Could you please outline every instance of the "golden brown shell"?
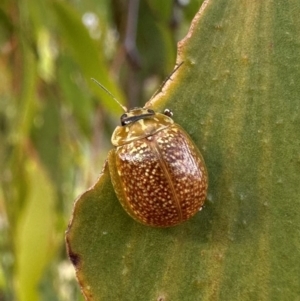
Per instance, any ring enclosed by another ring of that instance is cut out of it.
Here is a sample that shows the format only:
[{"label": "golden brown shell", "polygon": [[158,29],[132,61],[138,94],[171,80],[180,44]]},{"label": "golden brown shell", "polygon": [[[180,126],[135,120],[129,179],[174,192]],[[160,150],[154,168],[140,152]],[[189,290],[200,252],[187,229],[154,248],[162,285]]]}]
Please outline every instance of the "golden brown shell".
[{"label": "golden brown shell", "polygon": [[[110,152],[109,159],[109,165],[112,182],[118,198],[126,211],[136,220],[144,224],[157,227],[164,227],[173,226],[183,222],[197,213],[201,208],[205,200],[208,186],[207,172],[204,161],[200,153],[186,132],[179,126],[171,122],[170,125],[159,128],[152,133],[131,140],[127,144],[126,142]],[[145,120],[140,120],[133,125],[137,127],[145,126]]]}]

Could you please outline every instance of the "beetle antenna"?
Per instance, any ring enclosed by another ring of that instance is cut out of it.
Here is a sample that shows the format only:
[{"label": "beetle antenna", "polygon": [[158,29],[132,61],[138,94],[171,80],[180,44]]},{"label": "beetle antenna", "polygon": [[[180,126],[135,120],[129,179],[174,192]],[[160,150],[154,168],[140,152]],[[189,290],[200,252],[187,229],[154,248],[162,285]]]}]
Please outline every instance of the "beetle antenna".
[{"label": "beetle antenna", "polygon": [[162,89],[166,83],[170,78],[171,81],[171,76],[183,65],[184,61],[182,61],[182,62],[178,64],[175,68],[167,77],[156,91],[150,99],[150,100],[154,98],[158,93],[160,93],[161,90],[162,92]]},{"label": "beetle antenna", "polygon": [[90,78],[99,86],[109,95],[115,100],[124,111],[125,112],[129,111],[128,110],[128,109],[119,102],[112,93],[108,90],[99,82],[95,79],[94,78]]}]

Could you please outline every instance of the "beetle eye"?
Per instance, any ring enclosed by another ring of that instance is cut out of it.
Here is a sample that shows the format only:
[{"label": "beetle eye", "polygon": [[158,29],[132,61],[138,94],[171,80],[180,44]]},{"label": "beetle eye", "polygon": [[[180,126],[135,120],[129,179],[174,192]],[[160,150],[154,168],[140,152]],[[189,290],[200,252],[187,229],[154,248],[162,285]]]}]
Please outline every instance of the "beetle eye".
[{"label": "beetle eye", "polygon": [[173,112],[169,109],[165,109],[164,111],[164,115],[169,116],[167,117],[172,117],[173,116]]},{"label": "beetle eye", "polygon": [[154,110],[150,109],[148,109],[147,112],[151,114],[155,114]]},{"label": "beetle eye", "polygon": [[126,119],[128,116],[126,113],[122,115],[121,115],[120,119],[121,123],[122,126],[126,124]]}]

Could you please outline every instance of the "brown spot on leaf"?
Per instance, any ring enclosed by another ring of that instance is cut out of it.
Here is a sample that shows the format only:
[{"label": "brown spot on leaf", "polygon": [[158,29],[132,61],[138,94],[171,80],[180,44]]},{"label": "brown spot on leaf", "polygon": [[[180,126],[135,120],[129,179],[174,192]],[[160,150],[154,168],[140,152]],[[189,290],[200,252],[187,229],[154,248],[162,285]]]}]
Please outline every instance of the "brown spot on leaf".
[{"label": "brown spot on leaf", "polygon": [[74,253],[69,249],[68,252],[69,250],[68,254],[71,261],[74,266],[77,267],[79,265],[80,261],[80,256],[78,254]]},{"label": "brown spot on leaf", "polygon": [[68,232],[70,228],[70,224],[66,233],[66,238],[65,236],[67,251],[68,255],[72,263],[76,269],[78,268],[80,261],[80,256],[76,253],[72,251],[68,235]]}]

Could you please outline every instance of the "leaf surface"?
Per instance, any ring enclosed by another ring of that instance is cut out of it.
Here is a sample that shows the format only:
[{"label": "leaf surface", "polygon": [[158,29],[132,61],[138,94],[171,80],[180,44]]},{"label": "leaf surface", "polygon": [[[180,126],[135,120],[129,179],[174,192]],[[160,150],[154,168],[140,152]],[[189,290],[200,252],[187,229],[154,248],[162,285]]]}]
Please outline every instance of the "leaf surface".
[{"label": "leaf surface", "polygon": [[77,270],[77,276],[87,300],[158,300],[162,301],[219,300],[293,300],[299,299],[300,251],[300,187],[300,108],[299,104],[300,88],[300,23],[299,19],[300,5],[299,1],[241,1],[212,0],[204,2],[185,39],[179,43],[177,63],[185,62],[160,93],[148,105],[160,110],[166,107],[172,109],[175,121],[186,129],[198,146],[205,159],[209,175],[209,193],[205,208],[188,222],[174,228],[156,229],[138,224],[123,211],[114,194],[106,165],[97,183],[77,200],[66,238],[71,258]]}]

